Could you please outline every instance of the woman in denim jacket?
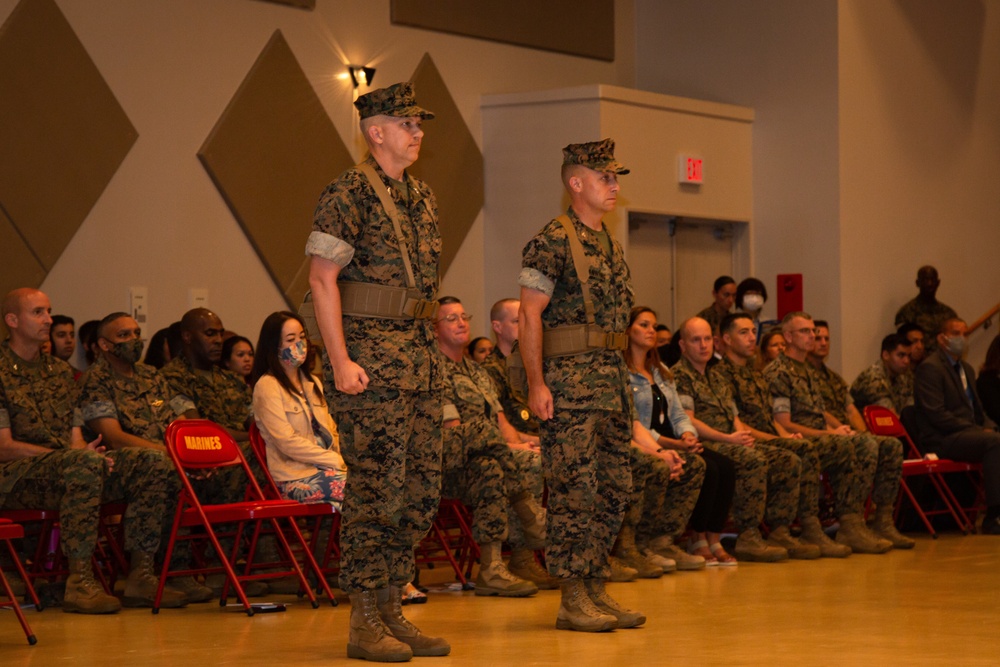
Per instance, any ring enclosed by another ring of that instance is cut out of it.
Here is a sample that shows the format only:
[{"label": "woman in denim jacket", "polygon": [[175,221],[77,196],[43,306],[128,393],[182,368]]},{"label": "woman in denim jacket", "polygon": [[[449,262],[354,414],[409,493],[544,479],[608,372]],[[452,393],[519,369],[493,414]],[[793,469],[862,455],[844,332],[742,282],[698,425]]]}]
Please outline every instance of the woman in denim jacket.
[{"label": "woman in denim jacket", "polygon": [[[720,542],[721,533],[729,512],[735,486],[735,472],[733,462],[725,456],[703,448],[698,440],[696,430],[680,405],[672,375],[659,359],[656,347],[656,314],[651,308],[637,307],[631,311],[628,330],[628,346],[625,352],[626,362],[630,372],[631,389],[639,422],[648,429],[660,448],[683,451],[689,457],[700,456],[705,462],[705,477],[688,524],[697,535],[689,548],[691,554],[702,557],[707,565],[736,565],[736,559],[725,551]],[[664,544],[653,544],[654,550],[675,559],[681,549],[671,544],[669,549],[664,549]]]}]

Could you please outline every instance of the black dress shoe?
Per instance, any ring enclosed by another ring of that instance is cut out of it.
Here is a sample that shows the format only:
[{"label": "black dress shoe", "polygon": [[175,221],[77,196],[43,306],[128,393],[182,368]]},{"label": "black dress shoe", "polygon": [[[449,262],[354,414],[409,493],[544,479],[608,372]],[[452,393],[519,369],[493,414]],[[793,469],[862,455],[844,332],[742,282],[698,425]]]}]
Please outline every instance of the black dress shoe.
[{"label": "black dress shoe", "polygon": [[1000,516],[996,517],[984,518],[981,529],[981,533],[985,535],[1000,535]]}]

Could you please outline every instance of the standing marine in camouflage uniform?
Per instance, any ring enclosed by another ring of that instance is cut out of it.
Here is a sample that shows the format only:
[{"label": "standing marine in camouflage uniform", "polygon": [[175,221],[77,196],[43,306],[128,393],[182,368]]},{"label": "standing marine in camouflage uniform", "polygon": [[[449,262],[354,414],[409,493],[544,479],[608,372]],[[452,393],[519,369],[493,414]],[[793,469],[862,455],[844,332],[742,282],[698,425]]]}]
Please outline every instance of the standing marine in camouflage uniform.
[{"label": "standing marine in camouflage uniform", "polygon": [[[709,376],[716,375],[730,386],[741,419],[757,440],[792,451],[800,458],[802,468],[798,514],[802,530],[801,541],[817,546],[822,557],[845,557],[850,555],[851,549],[832,540],[823,532],[818,514],[821,492],[820,475],[822,470],[828,472],[836,497],[848,499],[858,481],[854,471],[854,461],[851,448],[836,447],[833,443],[816,441],[790,433],[774,420],[768,383],[763,374],[756,366],[756,339],[753,320],[747,313],[739,312],[723,318],[719,335],[725,345],[725,352],[722,362],[711,369]],[[772,531],[768,540],[787,546],[786,526]]]},{"label": "standing marine in camouflage uniform", "polygon": [[[133,559],[124,592],[125,606],[151,606],[159,583],[153,571],[153,556],[158,548],[168,499],[177,492],[172,465],[160,451],[105,451],[99,439],[87,444],[82,437],[82,420],[76,408],[78,393],[69,364],[39,351],[41,344],[48,338],[51,321],[49,297],[38,290],[27,288],[11,291],[2,302],[2,315],[11,335],[0,346],[0,450],[4,451],[0,468],[0,506],[4,509],[59,509],[60,515],[61,545],[70,565],[62,609],[84,613],[115,613],[122,605],[117,599],[106,594],[94,579],[90,561],[97,539],[100,503],[125,502],[125,547]],[[171,590],[164,593],[162,607],[180,607],[188,602],[183,593]]]},{"label": "standing marine in camouflage uniform", "polygon": [[445,297],[439,300],[440,308],[435,325],[439,348],[446,359],[444,370],[450,385],[444,394],[443,421],[443,486],[447,493],[469,499],[474,508],[473,535],[480,548],[481,560],[476,586],[476,595],[498,595],[508,597],[523,597],[537,593],[537,586],[510,573],[501,558],[501,548],[507,532],[509,506],[520,522],[532,548],[541,548],[545,545],[544,513],[528,488],[527,480],[519,476],[520,471],[507,438],[521,440],[507,421],[488,374],[464,354],[469,338],[468,316],[457,297]]},{"label": "standing marine in camouflage uniform", "polygon": [[849,546],[855,553],[883,553],[892,548],[891,542],[874,535],[864,524],[861,513],[875,474],[878,446],[876,442],[856,432],[849,426],[838,422],[827,412],[820,390],[820,380],[815,370],[806,361],[808,353],[815,346],[815,328],[810,315],[794,311],[785,316],[781,327],[787,345],[785,351],[765,368],[764,374],[770,390],[774,420],[790,433],[798,433],[824,447],[844,448],[852,452],[856,482],[848,489],[845,484],[839,488],[836,503],[840,524],[836,539],[838,543]]},{"label": "standing marine in camouflage uniform", "polygon": [[[101,354],[86,374],[79,401],[81,415],[88,428],[101,436],[102,442],[114,450],[134,452],[145,450],[158,452],[165,458],[164,436],[168,423],[193,410],[194,406],[189,400],[179,397],[170,400],[169,388],[153,367],[138,363],[143,347],[140,326],[128,313],[118,312],[107,316],[98,324],[96,345]],[[171,587],[184,593],[189,602],[205,602],[213,597],[211,589],[198,583],[193,577],[171,578]],[[161,546],[165,546],[170,534],[176,505],[173,500],[180,490],[173,467],[167,458],[171,497],[163,524]],[[188,542],[180,542],[175,550],[175,562],[181,562],[189,553]],[[214,489],[217,479],[197,480],[196,485],[210,485]],[[220,498],[212,502],[226,502]]]},{"label": "standing marine in camouflage uniform", "polygon": [[613,140],[570,145],[563,149],[562,180],[571,202],[566,214],[548,223],[524,248],[519,283],[521,287],[519,345],[528,384],[528,405],[541,422],[540,434],[543,462],[549,490],[546,561],[550,573],[564,581],[556,628],[595,632],[644,624],[646,616],[623,608],[608,595],[603,585],[610,574],[608,556],[623,519],[631,486],[629,455],[631,431],[627,370],[620,352],[625,346],[624,332],[633,300],[630,273],[621,248],[602,221],[603,215],[615,209],[619,188],[617,175],[629,173],[613,156]]},{"label": "standing marine in camouflage uniform", "polygon": [[936,299],[936,294],[940,284],[939,276],[935,267],[927,265],[920,268],[917,273],[916,284],[919,290],[918,296],[905,304],[900,308],[895,317],[895,326],[900,326],[907,323],[914,323],[920,326],[926,334],[926,353],[928,357],[936,348],[936,336],[945,320],[958,317],[957,313],[950,307]]},{"label": "standing marine in camouflage uniform", "polygon": [[914,378],[910,362],[910,352],[911,344],[906,336],[896,333],[884,337],[881,346],[881,358],[860,374],[851,385],[850,391],[854,404],[860,412],[870,405],[877,405],[893,411],[899,416],[905,408],[914,405]]},{"label": "standing marine in camouflage uniform", "polygon": [[894,548],[913,548],[915,542],[897,531],[894,524],[893,509],[898,496],[902,474],[903,446],[897,438],[876,435],[869,433],[863,418],[853,402],[847,384],[842,377],[824,364],[830,350],[829,325],[823,321],[815,321],[815,344],[812,352],[807,355],[807,362],[814,368],[819,379],[819,389],[827,411],[837,423],[850,425],[857,433],[876,443],[877,459],[872,498],[876,505],[872,526],[876,534],[892,542]]},{"label": "standing marine in camouflage uniform", "polygon": [[759,443],[741,420],[728,383],[720,376],[706,373],[707,364],[713,355],[713,338],[711,326],[702,318],[694,317],[682,323],[675,334],[680,340],[681,359],[672,368],[680,401],[698,432],[704,446],[730,458],[736,465],[736,486],[731,513],[738,532],[734,555],[740,560],[771,562],[785,560],[791,555],[798,558],[816,558],[820,551],[811,545],[802,544],[787,534],[787,546],[764,542],[759,526],[764,519],[772,529],[786,535],[785,529],[795,518],[799,497],[800,459],[793,451]]},{"label": "standing marine in camouflage uniform", "polygon": [[401,589],[414,578],[413,548],[429,530],[438,506],[441,478],[441,391],[445,385],[433,332],[441,239],[437,228],[437,203],[429,187],[405,171],[418,157],[423,133],[421,121],[434,115],[416,105],[411,83],[401,83],[363,95],[355,102],[361,116],[361,130],[371,154],[363,163],[350,169],[326,188],[319,202],[305,252],[311,256],[310,281],[315,314],[328,357],[326,393],[340,431],[342,453],[349,469],[343,512],[340,587],[351,595],[351,609],[348,657],[403,661],[413,655],[447,655],[451,646],[443,639],[427,637],[401,615]]}]

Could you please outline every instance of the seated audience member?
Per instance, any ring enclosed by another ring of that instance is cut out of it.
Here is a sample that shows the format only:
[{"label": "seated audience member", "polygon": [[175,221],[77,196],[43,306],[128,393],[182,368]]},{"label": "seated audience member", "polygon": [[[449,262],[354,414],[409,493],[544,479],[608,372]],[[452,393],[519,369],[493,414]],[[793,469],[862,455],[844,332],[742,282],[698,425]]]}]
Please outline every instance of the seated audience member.
[{"label": "seated audience member", "polygon": [[[157,451],[106,451],[99,437],[90,443],[84,442],[77,405],[78,391],[71,368],[65,361],[39,354],[40,343],[48,339],[51,321],[49,297],[36,289],[27,288],[11,291],[2,302],[2,317],[11,335],[0,347],[0,509],[52,509],[60,511],[60,544],[70,567],[62,605],[64,612],[114,613],[124,606],[152,606],[159,580],[154,571],[154,558],[176,489],[175,474],[168,459]],[[122,602],[106,593],[96,580],[90,563],[97,542],[100,503],[127,502],[124,524],[126,549],[132,556]],[[164,591],[163,607],[183,607],[188,601],[183,593],[170,589]]]},{"label": "seated audience member", "polygon": [[465,353],[471,358],[478,363],[482,363],[487,356],[492,352],[494,346],[490,339],[485,337],[479,337],[472,340],[468,345]]},{"label": "seated audience member", "polygon": [[671,342],[673,335],[671,329],[665,324],[657,324],[655,329],[656,333],[656,347],[658,348],[667,345]]},{"label": "seated audience member", "polygon": [[922,362],[915,372],[916,439],[923,449],[950,459],[982,463],[987,509],[982,525],[982,533],[1000,536],[1000,436],[986,418],[976,387],[975,374],[971,366],[963,360],[967,350],[967,324],[959,318],[951,318],[944,321],[937,336],[937,349]]},{"label": "seated audience member", "polygon": [[785,351],[786,345],[781,327],[776,327],[765,332],[760,340],[760,352],[757,358],[757,363],[758,369],[762,371]]},{"label": "seated audience member", "polygon": [[760,317],[763,306],[766,302],[768,297],[766,288],[762,281],[753,277],[748,277],[740,282],[737,286],[735,300],[736,311],[743,312],[750,316],[754,326],[755,339],[759,340],[763,332]]},{"label": "seated audience member", "polygon": [[910,344],[910,367],[913,371],[923,361],[926,356],[926,346],[925,348],[926,333],[918,324],[912,323],[905,323],[897,328],[897,333],[905,337]]},{"label": "seated audience member", "polygon": [[[223,342],[220,360],[220,366],[225,370],[231,371],[242,377],[249,385],[254,362],[255,351],[252,344],[247,338],[234,334]],[[311,369],[304,366],[306,372],[311,374]]]},{"label": "seated audience member", "polygon": [[910,368],[910,343],[905,336],[895,333],[885,337],[881,344],[881,358],[857,376],[850,389],[854,404],[860,412],[870,405],[877,405],[891,410],[898,416],[902,414],[903,409],[913,405],[913,374]]},{"label": "seated audience member", "polygon": [[53,315],[49,338],[52,347],[51,350],[51,355],[70,364],[76,348],[75,335],[75,323],[73,318],[63,315]]},{"label": "seated audience member", "polygon": [[695,316],[708,322],[713,332],[717,330],[722,318],[731,311],[734,303],[737,288],[735,280],[729,276],[720,276],[714,283],[712,293],[714,301]]},{"label": "seated audience member", "polygon": [[712,330],[704,319],[696,317],[685,321],[678,329],[677,336],[680,340],[681,359],[672,369],[680,402],[694,425],[706,449],[717,451],[734,461],[736,468],[736,485],[732,508],[732,517],[738,532],[734,555],[741,560],[767,562],[786,560],[789,556],[787,548],[765,541],[758,528],[764,519],[772,530],[788,526],[795,518],[799,498],[800,460],[794,453],[757,442],[738,416],[729,386],[713,374],[709,374],[707,365],[713,354]]},{"label": "seated audience member", "polygon": [[894,524],[893,509],[899,494],[900,481],[902,477],[903,447],[901,441],[896,438],[867,433],[867,425],[853,401],[846,380],[824,364],[830,353],[830,335],[828,322],[817,320],[814,324],[815,347],[807,356],[808,363],[815,369],[820,382],[819,386],[826,410],[838,424],[847,424],[858,433],[864,434],[877,444],[877,460],[872,499],[876,506],[872,523],[875,534],[892,542],[894,548],[910,549],[916,542],[897,531]]},{"label": "seated audience member", "polygon": [[976,382],[978,392],[986,414],[995,424],[1000,424],[1000,334],[991,341],[985,360],[980,370],[980,374]]},{"label": "seated audience member", "polygon": [[825,405],[822,390],[822,382],[816,369],[808,363],[808,355],[816,345],[816,328],[810,315],[800,311],[785,314],[781,328],[787,345],[785,352],[769,365],[764,372],[770,388],[774,420],[790,433],[797,433],[821,445],[848,449],[853,457],[852,467],[857,476],[853,484],[844,484],[835,489],[835,500],[840,526],[836,538],[837,543],[850,547],[854,553],[886,553],[894,544],[869,530],[862,518],[865,503],[875,477],[879,450],[879,443],[865,433],[857,433],[850,425],[842,423],[832,416]]},{"label": "seated audience member", "polygon": [[78,331],[78,335],[81,347],[84,351],[86,365],[88,366],[94,363],[99,355],[99,352],[96,347],[96,335],[99,324],[99,320],[91,320],[82,324]]},{"label": "seated audience member", "polygon": [[[899,326],[908,323],[914,323],[920,326],[924,332],[938,332],[946,319],[957,318],[956,312],[950,307],[936,299],[936,293],[941,283],[936,268],[927,264],[918,270],[916,282],[919,292],[916,297],[901,307],[895,317],[895,326]],[[927,353],[933,352],[936,344],[934,339],[928,339],[926,343]]]},{"label": "seated audience member", "polygon": [[143,363],[159,370],[170,358],[167,341],[167,328],[163,328],[154,333],[148,343]]},{"label": "seated audience member", "polygon": [[477,595],[515,597],[532,596],[539,588],[533,583],[510,573],[501,556],[502,541],[507,537],[508,508],[516,514],[523,530],[527,549],[541,548],[545,542],[545,515],[529,489],[529,481],[518,464],[508,443],[520,443],[520,437],[507,420],[488,373],[464,354],[469,336],[469,318],[460,301],[454,297],[443,297],[434,327],[438,345],[444,357],[444,374],[447,385],[443,397],[442,494],[464,498],[473,508],[473,536],[480,548],[481,556],[479,573],[475,583]]},{"label": "seated audience member", "polygon": [[[758,441],[793,451],[800,458],[802,469],[798,510],[799,521],[802,528],[801,541],[817,547],[816,555],[826,557],[846,557],[852,552],[849,547],[835,543],[823,532],[819,517],[819,507],[821,492],[820,475],[822,471],[828,472],[836,497],[844,497],[852,491],[857,478],[853,469],[854,461],[849,449],[838,447],[829,441],[805,439],[800,434],[792,434],[775,421],[771,406],[771,397],[768,382],[763,373],[753,364],[756,351],[752,321],[744,313],[735,313],[724,318],[721,327],[721,335],[726,344],[726,357],[711,372],[730,387],[740,418]],[[788,548],[792,552],[783,529],[776,529],[769,536],[770,540]]]},{"label": "seated audience member", "polygon": [[252,417],[251,411],[252,395],[247,383],[237,374],[219,367],[222,351],[222,333],[224,329],[221,320],[213,311],[201,307],[186,312],[181,321],[182,348],[180,354],[160,369],[159,374],[165,379],[173,394],[185,397],[195,406],[195,411],[187,416],[208,419],[224,427],[237,442],[247,443],[249,421]]},{"label": "seated audience member", "polygon": [[308,354],[306,336],[301,318],[291,312],[276,312],[267,317],[262,325],[257,346],[259,354],[253,363],[253,408],[254,418],[266,444],[268,468],[284,498],[306,503],[327,502],[340,509],[343,499],[347,468],[339,451],[339,438],[318,379],[301,370]]},{"label": "seated audience member", "polygon": [[[616,549],[616,555],[632,568],[642,564],[633,554],[620,552],[628,550],[628,541],[622,545],[626,527],[631,529],[640,554],[669,570],[671,562],[679,570],[701,569],[707,564],[735,565],[735,559],[721,546],[721,532],[727,518],[735,486],[735,472],[733,462],[719,453],[704,449],[698,440],[697,432],[681,405],[671,373],[660,360],[656,350],[654,328],[657,315],[650,309],[638,306],[631,311],[627,331],[628,340],[625,357],[630,374],[630,387],[637,415],[633,433],[648,433],[656,447],[650,450],[634,440],[631,455],[633,475],[633,492]],[[671,459],[662,457],[672,450],[684,454],[686,484],[668,482]],[[675,539],[689,523],[696,534],[691,555],[675,545]],[[648,469],[645,493],[637,481],[636,470]],[[667,562],[654,560],[656,555]],[[665,493],[660,484],[666,485]]]}]

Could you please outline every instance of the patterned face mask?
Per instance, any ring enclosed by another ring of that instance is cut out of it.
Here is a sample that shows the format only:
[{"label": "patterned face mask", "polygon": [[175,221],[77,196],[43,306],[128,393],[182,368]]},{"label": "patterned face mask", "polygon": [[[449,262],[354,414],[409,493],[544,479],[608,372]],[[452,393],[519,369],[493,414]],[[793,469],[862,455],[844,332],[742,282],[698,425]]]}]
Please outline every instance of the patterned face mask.
[{"label": "patterned face mask", "polygon": [[144,341],[140,339],[136,339],[129,341],[114,343],[111,353],[124,362],[131,364],[138,363],[141,359],[144,346]]},{"label": "patterned face mask", "polygon": [[299,340],[287,347],[283,347],[279,349],[279,360],[283,363],[293,368],[298,368],[304,363],[307,353],[307,345],[305,340]]}]

